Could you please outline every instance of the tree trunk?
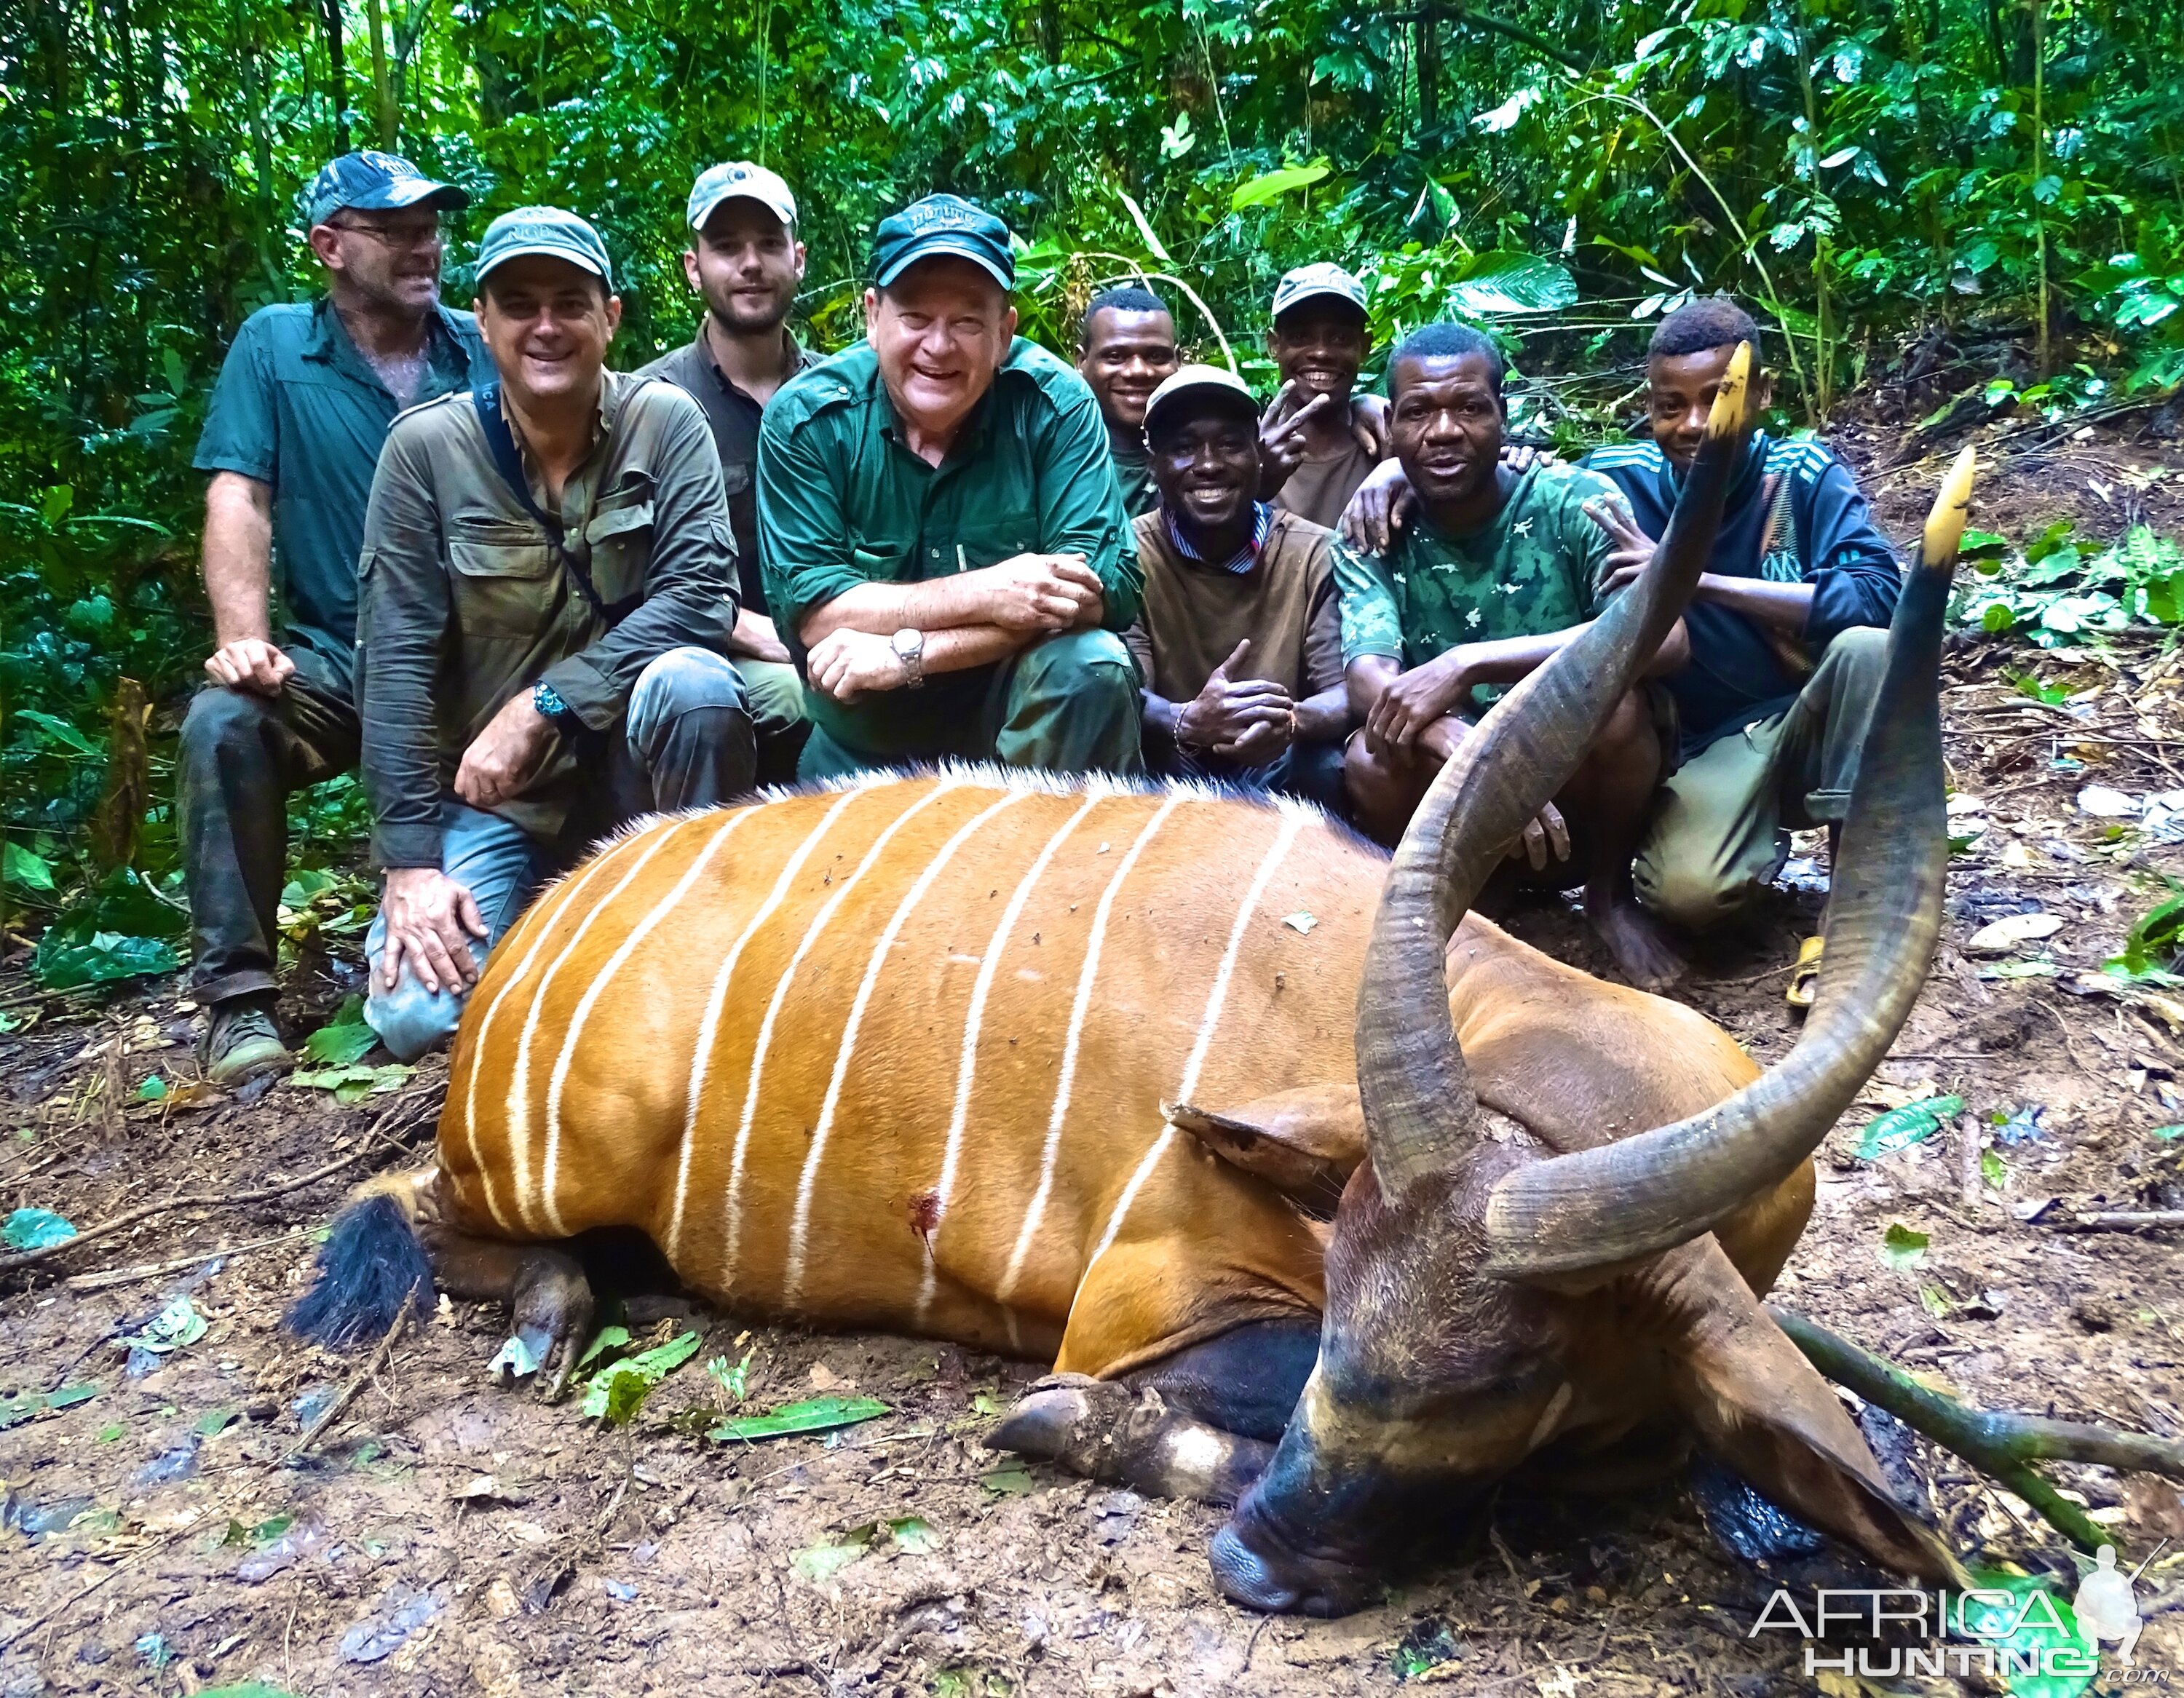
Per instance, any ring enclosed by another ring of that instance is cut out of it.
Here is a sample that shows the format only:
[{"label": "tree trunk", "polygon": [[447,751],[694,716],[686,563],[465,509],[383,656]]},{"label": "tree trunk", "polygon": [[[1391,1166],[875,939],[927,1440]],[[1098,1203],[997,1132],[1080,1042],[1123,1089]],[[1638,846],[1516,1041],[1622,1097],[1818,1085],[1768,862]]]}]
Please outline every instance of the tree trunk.
[{"label": "tree trunk", "polygon": [[1422,138],[1433,133],[1438,128],[1440,118],[1438,95],[1440,67],[1438,36],[1440,14],[1432,0],[1427,0],[1415,25],[1415,54],[1419,114],[1419,134]]},{"label": "tree trunk", "polygon": [[339,0],[320,0],[320,14],[326,36],[330,69],[330,86],[332,105],[332,153],[338,156],[350,151],[347,118],[346,67]]},{"label": "tree trunk", "polygon": [[377,147],[386,151],[394,152],[398,131],[398,110],[390,85],[382,0],[366,0],[367,25],[369,31]]}]

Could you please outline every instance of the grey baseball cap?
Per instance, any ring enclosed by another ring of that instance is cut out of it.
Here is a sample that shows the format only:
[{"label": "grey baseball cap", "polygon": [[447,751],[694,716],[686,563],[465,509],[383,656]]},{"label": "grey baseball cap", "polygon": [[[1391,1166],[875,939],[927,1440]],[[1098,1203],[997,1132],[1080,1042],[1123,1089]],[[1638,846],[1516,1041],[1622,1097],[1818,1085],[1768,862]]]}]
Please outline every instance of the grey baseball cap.
[{"label": "grey baseball cap", "polygon": [[711,166],[699,176],[688,198],[687,221],[692,230],[700,230],[722,203],[733,198],[748,198],[767,209],[786,227],[793,231],[797,222],[797,206],[793,194],[784,179],[765,167],[749,161],[735,161]]},{"label": "grey baseball cap", "polygon": [[1240,378],[1223,367],[1199,364],[1183,366],[1157,386],[1148,402],[1144,425],[1149,445],[1156,423],[1167,415],[1216,408],[1256,421],[1259,413],[1258,403]]},{"label": "grey baseball cap", "polygon": [[1334,263],[1321,262],[1290,270],[1281,278],[1273,296],[1272,315],[1276,320],[1290,309],[1314,298],[1327,297],[1341,299],[1362,312],[1367,309],[1368,293],[1362,281]]},{"label": "grey baseball cap", "polygon": [[593,225],[575,214],[553,207],[526,207],[503,214],[488,225],[481,242],[474,274],[481,283],[488,273],[510,259],[526,255],[545,255],[563,259],[599,277],[611,290],[613,284],[611,265],[604,244]]},{"label": "grey baseball cap", "polygon": [[341,209],[374,210],[401,209],[429,203],[437,209],[457,209],[468,204],[469,196],[461,187],[430,179],[409,161],[393,154],[375,151],[356,151],[340,156],[324,165],[314,178],[304,197],[309,224],[321,225],[333,213]]}]

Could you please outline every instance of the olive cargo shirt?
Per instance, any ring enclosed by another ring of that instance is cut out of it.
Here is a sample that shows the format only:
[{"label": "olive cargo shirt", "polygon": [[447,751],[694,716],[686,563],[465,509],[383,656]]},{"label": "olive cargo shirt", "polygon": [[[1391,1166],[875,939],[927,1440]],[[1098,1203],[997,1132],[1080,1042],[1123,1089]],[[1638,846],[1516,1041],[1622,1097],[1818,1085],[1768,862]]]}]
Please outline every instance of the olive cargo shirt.
[{"label": "olive cargo shirt", "polygon": [[[355,347],[329,298],[312,303],[268,305],[244,321],[229,348],[210,398],[193,464],[199,470],[237,472],[272,486],[273,569],[281,644],[309,680],[350,698],[357,615],[359,563],[375,465],[399,404]],[[493,371],[471,314],[437,306],[428,323],[426,367],[417,402],[490,380]]]},{"label": "olive cargo shirt", "polygon": [[[694,341],[656,359],[638,370],[637,376],[662,378],[689,392],[704,409],[719,459],[735,546],[741,608],[762,616],[769,612],[763,584],[755,482],[758,433],[764,405],[727,378],[710,351],[702,323]],[[783,326],[791,377],[817,362]]]},{"label": "olive cargo shirt", "polygon": [[[866,582],[917,582],[990,566],[1023,552],[1082,554],[1104,587],[1104,627],[1120,633],[1139,617],[1140,585],[1135,550],[1112,465],[1107,434],[1094,395],[1071,366],[1019,337],[942,465],[932,467],[905,444],[871,344],[861,342],[792,379],[766,409],[760,432],[757,480],[766,595],[781,637],[803,667],[802,621],[815,609]],[[806,686],[806,713],[831,738],[854,753],[883,760],[912,759],[937,749],[978,708],[994,669],[930,675],[922,689],[889,691],[844,704]]]},{"label": "olive cargo shirt", "polygon": [[1614,493],[1613,485],[1596,475],[1552,464],[1537,466],[1518,477],[1493,520],[1461,537],[1446,535],[1419,515],[1398,532],[1386,556],[1362,554],[1337,539],[1333,548],[1346,665],[1368,655],[1396,659],[1407,671],[1466,643],[1547,635],[1592,618],[1611,542],[1605,532],[1581,511],[1585,501]]},{"label": "olive cargo shirt", "polygon": [[[560,509],[570,557],[587,566],[599,599],[609,606],[641,594],[641,604],[610,627],[554,555],[546,532],[500,476],[470,394],[448,396],[403,414],[389,435],[374,483],[364,542],[357,669],[364,782],[373,809],[373,859],[382,867],[440,866],[440,807],[464,750],[511,696],[545,679],[589,731],[616,727],[643,667],[670,649],[694,645],[724,653],[737,610],[732,542],[716,451],[698,403],[674,385],[605,371],[593,448],[564,487]],[[579,778],[577,749],[560,736],[550,754],[519,795],[492,810],[538,838],[551,838],[563,825]],[[550,512],[545,487],[526,454],[532,501]]]}]

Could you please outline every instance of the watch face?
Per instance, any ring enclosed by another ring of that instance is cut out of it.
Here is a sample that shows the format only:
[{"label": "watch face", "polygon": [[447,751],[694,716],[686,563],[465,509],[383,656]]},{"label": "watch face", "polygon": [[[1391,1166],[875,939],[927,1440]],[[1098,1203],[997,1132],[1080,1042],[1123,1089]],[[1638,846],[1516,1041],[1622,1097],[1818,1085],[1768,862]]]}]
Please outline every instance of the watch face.
[{"label": "watch face", "polygon": [[894,649],[898,656],[906,660],[919,654],[922,647],[922,632],[917,630],[906,628],[895,632],[891,641]]}]

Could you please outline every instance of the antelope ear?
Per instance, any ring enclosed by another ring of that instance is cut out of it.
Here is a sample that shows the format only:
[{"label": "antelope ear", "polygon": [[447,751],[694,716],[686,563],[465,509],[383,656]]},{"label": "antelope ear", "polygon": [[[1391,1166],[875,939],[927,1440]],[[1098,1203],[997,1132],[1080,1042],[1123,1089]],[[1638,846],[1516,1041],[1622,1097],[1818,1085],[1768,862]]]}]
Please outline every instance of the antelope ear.
[{"label": "antelope ear", "polygon": [[1947,1584],[1961,1583],[1964,1571],[1938,1534],[1896,1502],[1863,1438],[1830,1386],[1763,1311],[1718,1248],[1702,1241],[1727,1278],[1702,1279],[1703,1294],[1680,1338],[1671,1347],[1670,1391],[1708,1448],[1771,1499],[1896,1573]]},{"label": "antelope ear", "polygon": [[1188,1103],[1164,1105],[1169,1122],[1196,1136],[1210,1150],[1234,1165],[1263,1179],[1310,1211],[1331,1211],[1351,1173],[1365,1155],[1365,1124],[1357,1087],[1353,1084],[1302,1087],[1248,1103],[1232,1111],[1216,1111]]}]

